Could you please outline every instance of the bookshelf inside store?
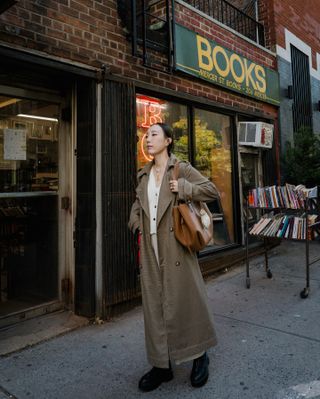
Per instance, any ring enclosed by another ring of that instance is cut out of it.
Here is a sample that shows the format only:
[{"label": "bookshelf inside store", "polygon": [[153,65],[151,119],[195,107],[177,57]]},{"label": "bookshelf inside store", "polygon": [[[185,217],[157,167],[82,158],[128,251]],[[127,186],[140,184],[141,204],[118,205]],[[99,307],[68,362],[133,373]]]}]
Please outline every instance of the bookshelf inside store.
[{"label": "bookshelf inside store", "polygon": [[309,189],[302,185],[295,186],[287,183],[283,186],[279,186],[259,187],[249,190],[246,202],[246,215],[250,215],[253,212],[259,212],[260,216],[255,223],[250,225],[248,216],[246,216],[246,287],[250,289],[249,260],[248,253],[249,237],[255,237],[264,239],[265,255],[265,269],[268,277],[271,278],[272,274],[269,267],[266,241],[271,239],[276,240],[295,240],[306,243],[305,244],[306,286],[300,294],[302,298],[306,298],[309,294],[310,286],[309,282],[310,278],[309,268],[311,264],[318,262],[320,258],[310,260],[309,253],[309,242],[315,240],[320,240],[320,216],[319,185]]},{"label": "bookshelf inside store", "polygon": [[7,314],[8,308],[18,311],[20,304],[32,306],[55,299],[57,295],[57,269],[58,261],[57,257],[58,235],[58,194],[49,192],[40,195],[27,196],[25,192],[20,197],[13,194],[9,196],[0,195],[0,319]]}]

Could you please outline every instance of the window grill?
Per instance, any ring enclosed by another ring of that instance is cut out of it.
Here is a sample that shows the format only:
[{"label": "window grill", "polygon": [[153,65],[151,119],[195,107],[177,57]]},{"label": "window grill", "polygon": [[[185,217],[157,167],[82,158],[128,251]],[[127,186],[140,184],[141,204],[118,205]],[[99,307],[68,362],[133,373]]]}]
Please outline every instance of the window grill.
[{"label": "window grill", "polygon": [[[244,36],[265,47],[264,28],[262,24],[252,17],[232,4],[225,0],[184,0],[184,2],[190,5],[227,26],[235,30]],[[244,8],[245,11],[248,8]],[[249,7],[248,3],[247,7]]]},{"label": "window grill", "polygon": [[117,3],[118,12],[124,26],[128,39],[132,41],[132,55],[143,58],[143,64],[154,69],[167,70],[171,72],[173,65],[173,41],[172,36],[173,34],[172,23],[174,16],[174,0],[119,0]]},{"label": "window grill", "polygon": [[291,45],[292,76],[293,86],[293,102],[292,106],[293,118],[293,129],[295,133],[301,127],[312,127],[312,108],[311,97],[310,76],[309,57],[295,47]]}]

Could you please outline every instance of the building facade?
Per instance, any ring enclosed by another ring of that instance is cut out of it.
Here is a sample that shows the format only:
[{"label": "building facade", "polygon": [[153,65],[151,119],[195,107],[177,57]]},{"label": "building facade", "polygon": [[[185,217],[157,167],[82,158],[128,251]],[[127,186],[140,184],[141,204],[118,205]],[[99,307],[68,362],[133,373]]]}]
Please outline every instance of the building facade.
[{"label": "building facade", "polygon": [[[135,197],[136,171],[149,160],[144,145],[144,136],[150,124],[162,121],[170,124],[174,131],[176,156],[189,161],[216,184],[221,194],[221,201],[209,204],[215,224],[214,243],[199,254],[202,272],[208,274],[237,262],[244,257],[243,207],[246,190],[255,185],[275,184],[279,179],[279,149],[278,108],[280,104],[276,53],[271,48],[270,35],[256,19],[223,0],[212,2],[212,7],[203,8],[195,1],[149,1],[144,10],[141,2],[84,0],[34,1],[8,1],[0,16],[0,50],[3,62],[0,67],[0,210],[1,285],[0,314],[3,324],[65,307],[88,317],[108,317],[116,306],[124,306],[139,297],[139,274],[137,245],[127,227],[130,208]],[[253,134],[253,140],[239,139],[240,123]],[[248,7],[247,1],[237,7]],[[254,12],[259,11],[255,2]]]},{"label": "building facade", "polygon": [[276,52],[280,83],[280,111],[281,145],[283,153],[287,141],[292,142],[295,132],[302,126],[309,127],[318,135],[320,131],[320,116],[319,112],[320,78],[320,46],[319,41],[320,33],[320,15],[317,2],[309,0],[305,1],[283,1],[273,0],[264,2],[265,11],[264,15],[265,25],[269,25],[271,49]]}]

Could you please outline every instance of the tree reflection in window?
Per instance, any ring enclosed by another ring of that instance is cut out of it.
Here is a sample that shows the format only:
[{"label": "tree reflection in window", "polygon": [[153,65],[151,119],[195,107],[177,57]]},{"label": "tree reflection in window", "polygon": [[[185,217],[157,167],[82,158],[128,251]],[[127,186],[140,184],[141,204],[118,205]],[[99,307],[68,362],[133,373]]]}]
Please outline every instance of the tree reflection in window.
[{"label": "tree reflection in window", "polygon": [[234,241],[233,203],[232,184],[232,163],[231,159],[230,130],[231,122],[230,117],[216,113],[198,109],[196,109],[194,122],[195,142],[195,165],[197,169],[215,183],[221,195],[221,204],[214,205],[218,212],[220,206],[220,210],[223,224],[225,224],[227,229],[227,234],[224,233],[219,242],[220,245],[227,244]]}]

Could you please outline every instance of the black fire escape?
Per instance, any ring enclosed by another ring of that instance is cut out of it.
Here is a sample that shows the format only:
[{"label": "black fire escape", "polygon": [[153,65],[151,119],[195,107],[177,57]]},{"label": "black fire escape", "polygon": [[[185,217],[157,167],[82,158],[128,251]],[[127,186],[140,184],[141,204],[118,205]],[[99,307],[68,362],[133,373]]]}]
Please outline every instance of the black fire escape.
[{"label": "black fire escape", "polygon": [[121,19],[128,38],[132,43],[132,54],[143,59],[143,65],[156,69],[172,71],[173,65],[173,42],[174,0],[121,0],[117,2],[118,12]]},{"label": "black fire escape", "polygon": [[[241,34],[246,37],[263,46],[265,45],[264,31],[264,27],[261,23],[257,21],[258,15],[258,0],[237,1],[233,2],[232,0],[184,0],[184,2],[188,4]],[[242,3],[243,7],[241,10],[238,6]]]}]

